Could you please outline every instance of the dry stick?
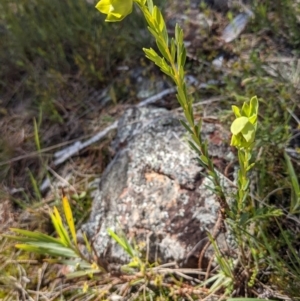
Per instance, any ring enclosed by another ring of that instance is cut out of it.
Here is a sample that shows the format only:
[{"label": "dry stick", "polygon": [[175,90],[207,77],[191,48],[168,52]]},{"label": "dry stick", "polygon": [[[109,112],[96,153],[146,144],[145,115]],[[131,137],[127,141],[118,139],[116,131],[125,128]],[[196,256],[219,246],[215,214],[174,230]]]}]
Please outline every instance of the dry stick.
[{"label": "dry stick", "polygon": [[[101,131],[91,138],[84,142],[77,141],[72,145],[66,148],[55,153],[54,156],[57,159],[54,161],[54,165],[58,165],[64,162],[69,158],[88,146],[98,141],[104,137],[111,131],[115,129],[117,129],[118,121],[115,121],[115,122]],[[140,102],[136,107],[140,107],[145,106],[149,104],[151,104],[157,101],[163,97],[169,94],[176,92],[176,88],[168,88],[170,89],[166,89],[159,93]]]},{"label": "dry stick", "polygon": [[64,184],[72,189],[73,189],[74,192],[77,193],[77,191],[75,187],[62,177],[58,174],[49,166],[48,165],[47,169],[51,174]]},{"label": "dry stick", "polygon": [[79,141],[75,142],[74,144],[63,150],[56,152],[54,155],[54,157],[58,158],[54,161],[54,165],[58,165],[64,162],[69,158],[74,155],[79,151],[92,144],[96,142],[107,135],[110,131],[116,129],[117,127],[117,121],[114,122],[114,123],[107,127],[105,129],[83,143]]},{"label": "dry stick", "polygon": [[40,293],[39,294],[42,282],[45,272],[46,268],[47,270],[48,264],[49,263],[44,262],[41,269],[39,269],[38,274],[38,281],[36,289],[36,293],[37,293],[36,297],[36,301],[39,301]]},{"label": "dry stick", "polygon": [[77,140],[78,139],[75,139],[71,140],[54,145],[46,148],[44,148],[39,151],[35,151],[28,154],[15,157],[9,160],[0,162],[0,166],[1,166],[13,163],[23,159],[34,157],[35,157],[41,154],[58,148],[69,144]]}]

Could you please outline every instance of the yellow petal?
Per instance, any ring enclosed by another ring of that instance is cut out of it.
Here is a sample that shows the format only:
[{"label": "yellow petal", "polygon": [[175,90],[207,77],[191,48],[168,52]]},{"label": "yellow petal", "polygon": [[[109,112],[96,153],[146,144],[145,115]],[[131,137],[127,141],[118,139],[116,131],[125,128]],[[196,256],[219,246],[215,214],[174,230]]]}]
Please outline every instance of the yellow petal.
[{"label": "yellow petal", "polygon": [[109,14],[109,13],[111,10],[112,9],[111,0],[102,0],[97,3],[96,7],[101,13],[105,14]]},{"label": "yellow petal", "polygon": [[132,12],[133,2],[133,0],[111,0],[111,3],[113,7],[113,9],[111,12],[111,13],[115,13],[120,14],[125,17],[126,16]]},{"label": "yellow petal", "polygon": [[120,21],[126,17],[126,16],[132,12],[133,2],[133,0],[100,0],[96,6],[96,7],[100,12],[107,15],[106,22],[115,22]]}]

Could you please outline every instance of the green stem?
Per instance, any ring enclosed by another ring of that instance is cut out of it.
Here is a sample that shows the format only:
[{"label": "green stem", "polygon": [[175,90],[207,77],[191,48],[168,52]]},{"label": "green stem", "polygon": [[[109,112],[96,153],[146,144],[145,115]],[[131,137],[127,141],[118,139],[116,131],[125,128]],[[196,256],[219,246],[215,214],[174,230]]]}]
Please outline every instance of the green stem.
[{"label": "green stem", "polygon": [[[207,157],[207,163],[205,166],[212,178],[213,183],[218,196],[218,199],[220,204],[222,215],[225,218],[228,213],[229,215],[229,207],[224,193],[221,186],[219,178],[215,170],[215,168],[212,162],[208,156],[206,149],[206,145],[203,143],[200,135],[198,135],[197,127],[194,121],[192,108],[190,108],[191,103],[190,105],[187,95],[185,80],[183,76],[182,77],[179,70],[181,66],[176,66],[176,61],[172,57],[172,55],[169,46],[161,35],[162,33],[156,29],[154,25],[155,23],[153,18],[147,6],[139,3],[137,4],[143,13],[146,20],[150,28],[156,33],[159,38],[160,43],[163,45],[164,49],[173,72],[173,75],[171,76],[177,87],[177,91],[184,91],[181,94],[181,100],[185,114],[188,117],[187,120],[190,125],[193,134],[192,138],[199,148],[201,155]],[[181,45],[182,41],[176,41],[177,45]],[[154,36],[155,40],[158,38]]]}]

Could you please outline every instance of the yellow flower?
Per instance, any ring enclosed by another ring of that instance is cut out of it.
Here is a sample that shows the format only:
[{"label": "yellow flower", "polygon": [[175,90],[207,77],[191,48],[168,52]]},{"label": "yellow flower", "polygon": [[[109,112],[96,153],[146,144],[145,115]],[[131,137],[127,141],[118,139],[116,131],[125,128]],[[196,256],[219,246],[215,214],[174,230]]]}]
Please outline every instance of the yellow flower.
[{"label": "yellow flower", "polygon": [[96,7],[100,12],[107,15],[106,19],[104,20],[107,22],[115,22],[123,20],[126,16],[132,12],[133,2],[133,0],[100,0],[96,6]]}]

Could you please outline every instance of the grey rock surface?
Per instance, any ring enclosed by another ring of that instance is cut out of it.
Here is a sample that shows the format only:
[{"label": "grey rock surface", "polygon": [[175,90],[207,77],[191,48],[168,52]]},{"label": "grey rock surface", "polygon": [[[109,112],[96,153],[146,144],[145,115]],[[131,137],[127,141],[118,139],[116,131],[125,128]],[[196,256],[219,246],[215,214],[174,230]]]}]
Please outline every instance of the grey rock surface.
[{"label": "grey rock surface", "polygon": [[[164,109],[152,108],[138,108],[134,107],[127,110],[119,122],[117,135],[112,146],[117,154],[98,182],[94,195],[92,210],[89,220],[82,228],[92,242],[98,257],[113,263],[125,263],[129,261],[126,255],[107,233],[108,227],[117,230],[121,228],[124,234],[130,239],[134,239],[135,243],[140,246],[145,245],[144,252],[148,247],[149,261],[157,260],[163,263],[174,260],[187,263],[187,256],[200,241],[206,237],[206,232],[212,230],[216,221],[218,210],[218,204],[212,191],[206,187],[211,184],[202,174],[203,170],[197,162],[196,155],[189,148],[187,143],[188,137],[179,120],[183,116],[178,116]],[[228,141],[228,135],[218,124],[210,123],[203,123],[203,138],[208,140],[209,154],[218,162],[226,160],[226,155],[230,153],[230,148],[222,141]]]}]

